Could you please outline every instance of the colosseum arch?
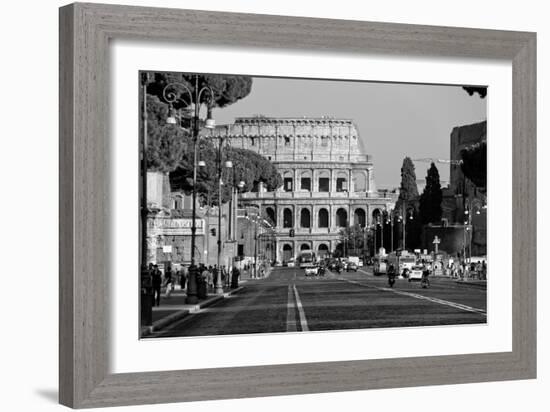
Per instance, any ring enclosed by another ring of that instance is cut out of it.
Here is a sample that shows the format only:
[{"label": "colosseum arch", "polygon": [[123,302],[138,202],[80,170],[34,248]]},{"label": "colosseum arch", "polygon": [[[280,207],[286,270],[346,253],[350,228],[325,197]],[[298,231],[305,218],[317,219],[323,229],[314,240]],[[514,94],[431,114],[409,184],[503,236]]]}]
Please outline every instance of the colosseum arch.
[{"label": "colosseum arch", "polygon": [[366,192],[367,190],[367,179],[366,172],[362,171],[355,171],[353,174],[353,191],[356,192]]},{"label": "colosseum arch", "polygon": [[329,213],[327,209],[325,208],[320,208],[318,212],[318,222],[317,224],[318,228],[328,228],[329,226]]},{"label": "colosseum arch", "polygon": [[312,178],[312,172],[311,170],[307,170],[300,173],[300,190],[303,191],[312,191],[313,187],[312,186],[313,183]]},{"label": "colosseum arch", "polygon": [[288,170],[283,172],[282,171],[283,185],[283,190],[289,192],[290,192],[294,191],[295,185],[293,172]]},{"label": "colosseum arch", "polygon": [[291,208],[289,207],[285,207],[283,211],[283,228],[290,228],[294,227],[293,217],[293,213]]},{"label": "colosseum arch", "polygon": [[336,173],[336,191],[339,192],[349,191],[348,173],[346,172],[341,171]]},{"label": "colosseum arch", "polygon": [[326,243],[322,243],[318,245],[317,251],[317,255],[319,258],[323,258],[328,256],[329,254],[329,247]]},{"label": "colosseum arch", "polygon": [[300,245],[300,251],[309,250],[313,249],[311,248],[311,244],[309,242],[305,242]]},{"label": "colosseum arch", "polygon": [[364,209],[362,208],[356,208],[354,212],[354,223],[359,226],[363,228],[366,226],[366,213]]},{"label": "colosseum arch", "polygon": [[311,226],[311,213],[309,209],[307,208],[302,208],[300,212],[300,227],[303,228],[310,228]]},{"label": "colosseum arch", "polygon": [[330,190],[330,172],[326,170],[322,170],[317,172],[317,191],[320,192],[329,192]]},{"label": "colosseum arch", "polygon": [[272,226],[277,226],[277,220],[276,213],[274,207],[270,206],[269,206],[265,208],[265,212],[268,219],[270,219],[270,223],[274,225]]},{"label": "colosseum arch", "polygon": [[338,208],[336,212],[336,226],[339,227],[347,227],[348,223],[348,215],[346,209],[342,208]]}]

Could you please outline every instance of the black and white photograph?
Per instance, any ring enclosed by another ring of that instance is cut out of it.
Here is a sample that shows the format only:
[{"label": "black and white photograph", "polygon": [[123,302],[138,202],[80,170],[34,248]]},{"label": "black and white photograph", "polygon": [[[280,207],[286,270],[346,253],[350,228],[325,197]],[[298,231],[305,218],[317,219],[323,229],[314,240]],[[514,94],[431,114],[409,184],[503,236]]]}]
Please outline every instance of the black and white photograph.
[{"label": "black and white photograph", "polygon": [[213,73],[139,72],[141,150],[140,337],[150,338],[271,333],[474,324],[486,324],[488,268],[487,245],[487,87],[480,85],[450,85],[395,83],[214,74]]}]

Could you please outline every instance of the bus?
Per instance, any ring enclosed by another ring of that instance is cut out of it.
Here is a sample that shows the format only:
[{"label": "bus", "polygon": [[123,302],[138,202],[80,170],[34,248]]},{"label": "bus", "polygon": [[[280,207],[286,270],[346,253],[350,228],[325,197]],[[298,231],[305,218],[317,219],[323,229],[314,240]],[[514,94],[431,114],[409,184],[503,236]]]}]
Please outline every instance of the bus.
[{"label": "bus", "polygon": [[406,269],[410,272],[413,266],[415,266],[417,260],[416,255],[404,251],[404,252],[397,253],[393,252],[388,255],[387,258],[388,265],[393,264],[397,271],[399,275],[402,275],[405,269]]},{"label": "bus", "polygon": [[311,275],[317,275],[318,270],[315,259],[315,255],[313,251],[309,250],[304,250],[299,253],[298,260],[299,267],[304,269],[306,276]]},{"label": "bus", "polygon": [[373,274],[376,276],[384,274],[386,274],[387,270],[387,255],[376,255],[373,259]]}]

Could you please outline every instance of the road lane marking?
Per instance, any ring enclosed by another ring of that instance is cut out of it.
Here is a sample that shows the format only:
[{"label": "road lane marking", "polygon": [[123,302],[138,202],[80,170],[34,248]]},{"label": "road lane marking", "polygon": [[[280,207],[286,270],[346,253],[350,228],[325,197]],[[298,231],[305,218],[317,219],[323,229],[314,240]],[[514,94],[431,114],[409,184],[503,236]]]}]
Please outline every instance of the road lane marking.
[{"label": "road lane marking", "polygon": [[486,311],[484,310],[461,304],[432,297],[425,296],[420,294],[402,291],[396,289],[383,287],[379,287],[372,285],[367,285],[356,281],[346,280],[346,282],[363,286],[365,286],[379,290],[393,293],[414,298],[428,301],[439,304],[448,306],[470,312],[477,313],[481,315],[486,317],[487,315]]},{"label": "road lane marking", "polygon": [[296,299],[300,321],[302,331],[304,332],[309,331],[309,330],[303,307],[300,299],[299,294],[295,285],[293,285],[294,292]]},{"label": "road lane marking", "polygon": [[296,332],[297,330],[296,318],[295,313],[295,309],[293,289],[289,283],[288,287],[287,304],[287,332]]}]

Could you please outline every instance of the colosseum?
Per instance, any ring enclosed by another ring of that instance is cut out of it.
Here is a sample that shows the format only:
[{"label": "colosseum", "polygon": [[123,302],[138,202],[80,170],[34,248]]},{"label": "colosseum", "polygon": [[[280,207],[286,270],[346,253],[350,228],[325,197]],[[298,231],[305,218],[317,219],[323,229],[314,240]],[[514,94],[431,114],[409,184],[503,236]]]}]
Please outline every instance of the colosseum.
[{"label": "colosseum", "polygon": [[213,138],[222,137],[225,144],[254,151],[266,157],[276,166],[283,180],[283,185],[276,191],[268,192],[261,185],[257,192],[242,193],[239,198],[241,204],[254,205],[273,223],[275,234],[275,255],[278,262],[284,263],[295,257],[300,250],[311,249],[319,256],[325,256],[340,247],[342,240],[341,229],[349,226],[358,225],[365,229],[371,225],[373,212],[377,210],[388,210],[393,208],[395,198],[378,191],[375,184],[372,156],[362,152],[359,133],[352,120],[327,117],[313,118],[275,118],[256,116],[237,118],[233,124],[219,126],[212,132]]}]

